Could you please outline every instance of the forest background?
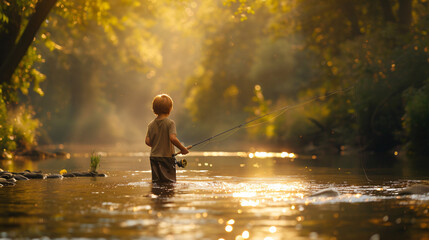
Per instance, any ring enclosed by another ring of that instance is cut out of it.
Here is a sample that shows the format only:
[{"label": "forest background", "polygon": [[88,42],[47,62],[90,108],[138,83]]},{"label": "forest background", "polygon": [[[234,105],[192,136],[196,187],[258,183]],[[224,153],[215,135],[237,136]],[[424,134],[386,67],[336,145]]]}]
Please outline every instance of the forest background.
[{"label": "forest background", "polygon": [[[228,138],[228,142],[206,146],[234,150],[242,150],[251,146],[261,146],[274,150],[286,150],[306,153],[339,152],[352,149],[375,152],[387,152],[402,148],[410,154],[419,154],[429,151],[429,37],[429,3],[425,0],[325,0],[233,0],[213,1],[197,0],[165,1],[147,0],[0,0],[0,80],[1,84],[0,117],[0,145],[3,157],[30,150],[38,145],[53,144],[122,144],[143,143],[147,124],[154,116],[151,111],[151,101],[156,94],[168,92],[174,99],[173,119],[177,122],[180,139],[189,144],[258,116],[289,106],[297,106],[266,117]],[[317,96],[321,97],[307,104],[301,104]],[[344,89],[329,97],[330,92]]]}]

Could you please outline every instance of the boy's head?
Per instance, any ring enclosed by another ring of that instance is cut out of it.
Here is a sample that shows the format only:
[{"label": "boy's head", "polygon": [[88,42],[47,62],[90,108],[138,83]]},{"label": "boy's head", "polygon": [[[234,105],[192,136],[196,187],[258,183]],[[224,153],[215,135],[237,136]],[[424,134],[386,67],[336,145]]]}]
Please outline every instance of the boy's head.
[{"label": "boy's head", "polygon": [[163,114],[170,114],[171,111],[173,106],[173,102],[171,98],[171,97],[166,94],[160,94],[155,97],[152,105],[154,113],[158,115]]}]

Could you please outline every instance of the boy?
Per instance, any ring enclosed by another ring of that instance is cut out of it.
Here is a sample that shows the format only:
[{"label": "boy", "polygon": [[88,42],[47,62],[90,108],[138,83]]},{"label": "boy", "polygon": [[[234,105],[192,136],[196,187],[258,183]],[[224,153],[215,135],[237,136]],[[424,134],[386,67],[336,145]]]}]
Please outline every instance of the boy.
[{"label": "boy", "polygon": [[189,153],[188,149],[181,144],[177,137],[176,129],[174,121],[173,121],[168,118],[173,106],[173,100],[166,94],[162,94],[155,97],[152,104],[153,111],[157,116],[154,120],[149,123],[145,142],[151,149],[150,159],[152,175],[152,182],[165,183],[172,183],[176,182],[176,170],[175,159],[173,158],[174,150],[173,145],[180,149],[180,153],[184,155]]}]

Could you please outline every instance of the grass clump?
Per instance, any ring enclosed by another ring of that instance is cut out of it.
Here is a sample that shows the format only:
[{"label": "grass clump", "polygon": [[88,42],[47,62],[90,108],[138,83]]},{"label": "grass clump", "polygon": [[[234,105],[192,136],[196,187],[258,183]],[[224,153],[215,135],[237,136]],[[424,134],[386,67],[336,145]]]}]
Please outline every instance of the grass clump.
[{"label": "grass clump", "polygon": [[97,172],[97,168],[98,169],[101,157],[101,155],[98,155],[94,153],[92,153],[90,157],[90,172]]}]

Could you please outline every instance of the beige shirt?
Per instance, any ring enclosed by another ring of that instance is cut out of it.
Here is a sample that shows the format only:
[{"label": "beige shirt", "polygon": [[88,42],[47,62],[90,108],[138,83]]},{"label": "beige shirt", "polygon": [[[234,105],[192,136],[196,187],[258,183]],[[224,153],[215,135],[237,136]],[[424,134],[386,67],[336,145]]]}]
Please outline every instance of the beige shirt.
[{"label": "beige shirt", "polygon": [[174,122],[168,118],[163,118],[165,119],[159,120],[155,119],[149,123],[148,127],[147,136],[150,140],[150,143],[152,147],[150,156],[155,157],[171,157],[174,153],[174,147],[170,140],[170,134],[177,134],[176,127]]}]

